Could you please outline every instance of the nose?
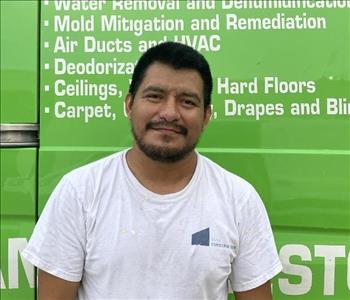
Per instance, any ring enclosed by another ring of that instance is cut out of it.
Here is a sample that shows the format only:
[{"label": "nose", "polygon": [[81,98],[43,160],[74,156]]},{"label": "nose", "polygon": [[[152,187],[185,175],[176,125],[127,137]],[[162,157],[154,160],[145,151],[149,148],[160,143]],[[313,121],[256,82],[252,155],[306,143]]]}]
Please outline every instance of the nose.
[{"label": "nose", "polygon": [[159,115],[160,119],[170,122],[176,121],[179,120],[180,116],[180,114],[178,108],[177,102],[175,97],[169,96],[164,102],[163,100],[162,106],[161,104]]}]

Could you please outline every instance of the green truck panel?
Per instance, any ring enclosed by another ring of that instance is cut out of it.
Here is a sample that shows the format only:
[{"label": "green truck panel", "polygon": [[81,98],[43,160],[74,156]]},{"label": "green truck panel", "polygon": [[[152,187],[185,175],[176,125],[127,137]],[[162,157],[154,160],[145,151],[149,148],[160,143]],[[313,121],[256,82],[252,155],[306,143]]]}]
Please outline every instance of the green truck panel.
[{"label": "green truck panel", "polygon": [[33,148],[25,149],[0,149],[1,161],[1,215],[1,299],[34,299],[35,291],[35,274],[34,267],[22,258],[20,253],[27,244],[30,237],[36,221],[36,201],[37,197],[36,193],[37,177],[36,178],[37,149]]},{"label": "green truck panel", "polygon": [[37,103],[38,93],[37,89],[38,81],[38,1],[0,1],[1,9],[1,72],[0,76],[1,86],[1,110],[0,117],[1,123],[35,123],[38,121],[37,114]]},{"label": "green truck panel", "polygon": [[[252,183],[260,194],[267,208],[274,232],[277,246],[284,269],[273,281],[274,300],[290,299],[313,300],[325,299],[344,300],[350,298],[350,42],[350,2],[310,0],[321,7],[326,2],[339,7],[319,8],[238,8],[247,1],[167,1],[177,4],[179,9],[121,9],[121,5],[134,5],[134,1],[101,1],[101,10],[74,10],[69,2],[79,6],[80,1],[41,1],[39,10],[37,1],[1,1],[1,123],[38,122],[36,98],[40,97],[40,148],[15,152],[11,149],[2,150],[1,171],[7,179],[1,179],[1,214],[1,231],[2,299],[34,299],[33,271],[16,253],[25,245],[34,224],[35,217],[39,216],[52,190],[65,173],[82,165],[131,146],[133,141],[128,120],[124,114],[123,100],[127,92],[133,67],[141,53],[151,44],[166,40],[182,40],[198,48],[207,57],[212,68],[214,83],[212,119],[198,146],[198,151]],[[146,25],[129,30],[119,28],[102,31],[101,26],[113,25],[113,16],[129,20],[176,19],[185,24],[184,30],[146,30]],[[310,28],[288,29],[241,29],[252,19],[278,20],[300,16]],[[88,51],[95,41],[113,41],[120,40],[124,46],[117,51]],[[97,63],[110,63],[116,65],[114,71],[100,73],[91,71]],[[85,94],[81,85],[98,84],[100,90],[94,95]],[[117,92],[111,96],[106,92],[106,86],[117,85]],[[312,28],[312,22],[320,20],[320,28]],[[241,23],[237,30],[238,22],[232,22],[236,16]],[[203,28],[195,30],[196,21]]]}]

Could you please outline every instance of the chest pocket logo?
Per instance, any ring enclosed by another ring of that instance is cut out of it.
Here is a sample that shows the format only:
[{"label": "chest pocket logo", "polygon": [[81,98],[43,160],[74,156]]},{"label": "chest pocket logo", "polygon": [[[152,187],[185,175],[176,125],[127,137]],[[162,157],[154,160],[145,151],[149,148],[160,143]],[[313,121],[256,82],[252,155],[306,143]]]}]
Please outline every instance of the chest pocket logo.
[{"label": "chest pocket logo", "polygon": [[192,245],[196,245],[209,246],[210,238],[210,236],[209,227],[205,229],[197,232],[193,234],[192,235]]}]

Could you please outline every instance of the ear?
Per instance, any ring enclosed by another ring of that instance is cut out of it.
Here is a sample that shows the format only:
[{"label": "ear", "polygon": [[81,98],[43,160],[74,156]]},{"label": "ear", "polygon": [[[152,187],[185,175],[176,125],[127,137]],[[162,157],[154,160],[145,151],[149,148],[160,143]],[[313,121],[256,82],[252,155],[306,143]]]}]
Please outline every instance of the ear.
[{"label": "ear", "polygon": [[130,119],[132,110],[133,100],[132,96],[129,92],[126,97],[124,102],[125,110],[126,113],[128,118]]},{"label": "ear", "polygon": [[210,105],[209,104],[205,110],[204,116],[203,129],[201,130],[205,130],[204,129],[207,125],[211,117],[212,113],[212,106]]}]

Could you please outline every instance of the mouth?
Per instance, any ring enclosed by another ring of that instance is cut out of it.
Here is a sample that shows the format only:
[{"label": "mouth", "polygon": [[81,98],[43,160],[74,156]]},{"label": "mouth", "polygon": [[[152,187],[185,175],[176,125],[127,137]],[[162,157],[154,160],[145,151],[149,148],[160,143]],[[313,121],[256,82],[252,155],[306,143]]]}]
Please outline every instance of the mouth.
[{"label": "mouth", "polygon": [[161,132],[168,133],[172,133],[186,135],[187,133],[187,129],[184,127],[180,125],[176,124],[163,124],[166,122],[160,122],[156,123],[151,123],[147,124],[146,128],[147,130],[150,129],[155,130]]},{"label": "mouth", "polygon": [[182,133],[180,131],[173,128],[163,127],[155,127],[151,128],[151,129],[162,132],[170,132],[180,134]]}]

